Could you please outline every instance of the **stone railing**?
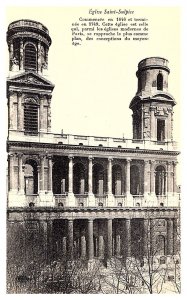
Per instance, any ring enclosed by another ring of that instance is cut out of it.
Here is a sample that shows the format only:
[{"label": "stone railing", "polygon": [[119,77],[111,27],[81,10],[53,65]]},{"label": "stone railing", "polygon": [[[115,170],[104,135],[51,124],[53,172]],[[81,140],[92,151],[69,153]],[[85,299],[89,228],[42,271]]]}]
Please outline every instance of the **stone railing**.
[{"label": "stone railing", "polygon": [[32,206],[36,206],[39,205],[39,198],[38,194],[32,194],[30,195],[25,195],[27,204],[32,207]]},{"label": "stone railing", "polygon": [[64,207],[68,206],[66,204],[66,199],[68,195],[69,194],[66,193],[62,194],[56,194],[54,195],[55,199],[55,206],[60,207]]},{"label": "stone railing", "polygon": [[9,25],[8,29],[9,27],[9,30],[16,27],[20,27],[24,26],[27,27],[25,26],[36,28],[42,30],[48,34],[49,32],[47,28],[42,24],[38,22],[29,20],[20,20],[18,21],[13,22]]},{"label": "stone railing", "polygon": [[96,194],[95,197],[95,205],[101,207],[106,207],[108,203],[108,200],[107,195],[100,195]]},{"label": "stone railing", "polygon": [[133,206],[138,207],[139,207],[143,206],[144,196],[142,195],[133,195]]},{"label": "stone railing", "polygon": [[115,202],[115,206],[118,207],[124,207],[126,204],[126,196],[124,195],[114,195]]},{"label": "stone railing", "polygon": [[76,199],[76,203],[75,201],[76,206],[81,207],[87,207],[88,205],[88,195],[86,194],[74,194],[74,195]]}]

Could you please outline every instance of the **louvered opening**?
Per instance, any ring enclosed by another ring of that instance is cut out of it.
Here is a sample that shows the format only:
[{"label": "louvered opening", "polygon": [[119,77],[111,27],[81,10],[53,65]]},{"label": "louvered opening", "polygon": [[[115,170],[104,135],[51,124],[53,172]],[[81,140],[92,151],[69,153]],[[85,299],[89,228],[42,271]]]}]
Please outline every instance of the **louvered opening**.
[{"label": "louvered opening", "polygon": [[32,134],[37,134],[38,132],[38,106],[36,104],[28,103],[30,104],[25,104],[24,111],[24,126],[25,132]]}]

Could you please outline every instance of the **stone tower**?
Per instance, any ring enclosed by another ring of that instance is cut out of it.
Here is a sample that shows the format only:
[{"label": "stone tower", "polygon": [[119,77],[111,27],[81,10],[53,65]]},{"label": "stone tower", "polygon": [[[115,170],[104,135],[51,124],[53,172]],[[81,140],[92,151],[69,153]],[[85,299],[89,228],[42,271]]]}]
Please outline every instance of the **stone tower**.
[{"label": "stone tower", "polygon": [[173,119],[173,106],[176,104],[174,99],[168,92],[168,76],[170,72],[168,65],[168,60],[158,57],[151,57],[142,60],[138,65],[138,69],[136,73],[138,80],[138,89],[136,95],[132,100],[129,107],[133,112],[132,119],[133,117],[133,139],[137,139],[154,141],[160,143],[171,142],[173,138],[172,139]]},{"label": "stone tower", "polygon": [[9,139],[15,138],[15,134],[20,139],[26,135],[29,136],[38,135],[43,132],[48,133],[51,129],[51,95],[54,85],[45,78],[48,65],[48,51],[51,44],[51,39],[47,28],[42,24],[38,22],[30,20],[18,20],[9,25],[7,33],[7,40],[9,52],[9,76],[7,80],[8,115],[9,121],[8,130],[9,128]]}]

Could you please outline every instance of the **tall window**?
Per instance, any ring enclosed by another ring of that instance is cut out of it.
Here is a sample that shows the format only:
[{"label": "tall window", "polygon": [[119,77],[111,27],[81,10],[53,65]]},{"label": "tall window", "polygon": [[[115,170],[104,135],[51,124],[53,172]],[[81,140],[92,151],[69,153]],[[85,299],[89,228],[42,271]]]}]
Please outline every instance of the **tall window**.
[{"label": "tall window", "polygon": [[157,90],[163,90],[163,76],[160,72],[157,77]]},{"label": "tall window", "polygon": [[38,180],[37,163],[33,160],[28,160],[25,165],[24,173],[25,189],[25,194],[28,195],[37,194],[38,192]]},{"label": "tall window", "polygon": [[24,63],[25,69],[28,69],[37,70],[37,56],[36,49],[34,45],[30,43],[29,43],[27,44],[26,44],[25,48]]},{"label": "tall window", "polygon": [[156,171],[155,182],[155,191],[156,195],[165,195],[166,193],[166,175],[165,168],[162,166],[158,166],[155,171]]},{"label": "tall window", "polygon": [[164,141],[165,139],[165,120],[157,119],[157,141]]},{"label": "tall window", "polygon": [[25,132],[36,134],[38,133],[38,106],[35,100],[36,99],[27,99],[24,105],[24,128]]}]

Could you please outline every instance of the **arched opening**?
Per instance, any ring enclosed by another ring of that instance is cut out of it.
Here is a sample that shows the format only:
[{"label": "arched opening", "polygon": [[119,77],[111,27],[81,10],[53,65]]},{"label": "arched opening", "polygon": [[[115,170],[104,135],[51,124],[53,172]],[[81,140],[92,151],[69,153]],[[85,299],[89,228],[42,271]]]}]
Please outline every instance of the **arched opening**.
[{"label": "arched opening", "polygon": [[104,178],[104,167],[100,164],[95,164],[93,167],[93,193],[97,195],[103,195],[105,191]]},{"label": "arched opening", "polygon": [[162,166],[158,166],[155,170],[156,174],[155,179],[155,191],[156,195],[165,195],[166,193],[166,175],[165,168]]},{"label": "arched opening", "polygon": [[37,104],[35,99],[31,98],[32,99],[26,99],[24,105],[24,128],[25,132],[27,132],[31,134],[37,134],[38,132],[38,104]]},{"label": "arched opening", "polygon": [[134,165],[130,167],[130,193],[133,195],[140,195],[141,193],[140,176],[140,171],[138,166]]},{"label": "arched opening", "polygon": [[157,141],[161,141],[161,142],[165,140],[165,120],[163,119],[157,119]]},{"label": "arched opening", "polygon": [[57,158],[56,161],[53,166],[53,193],[56,194],[65,194],[67,191],[68,193],[68,161],[64,160],[60,158]]},{"label": "arched opening", "polygon": [[163,90],[163,76],[160,72],[157,76],[157,90]]},{"label": "arched opening", "polygon": [[25,191],[26,196],[27,195],[31,195],[39,193],[38,192],[38,177],[37,164],[34,160],[28,159],[30,160],[27,160],[25,165],[24,172]]},{"label": "arched opening", "polygon": [[27,70],[35,70],[36,72],[37,68],[37,54],[35,46],[31,43],[27,43],[25,47],[24,54],[24,68]]},{"label": "arched opening", "polygon": [[157,254],[160,255],[165,255],[165,237],[162,235],[158,235],[156,239],[157,250]]},{"label": "arched opening", "polygon": [[81,163],[76,163],[73,167],[73,193],[76,194],[85,194],[86,189],[85,174],[85,169],[83,164]]},{"label": "arched opening", "polygon": [[122,193],[122,171],[120,166],[118,165],[114,165],[112,168],[112,193],[115,195],[121,195]]}]

